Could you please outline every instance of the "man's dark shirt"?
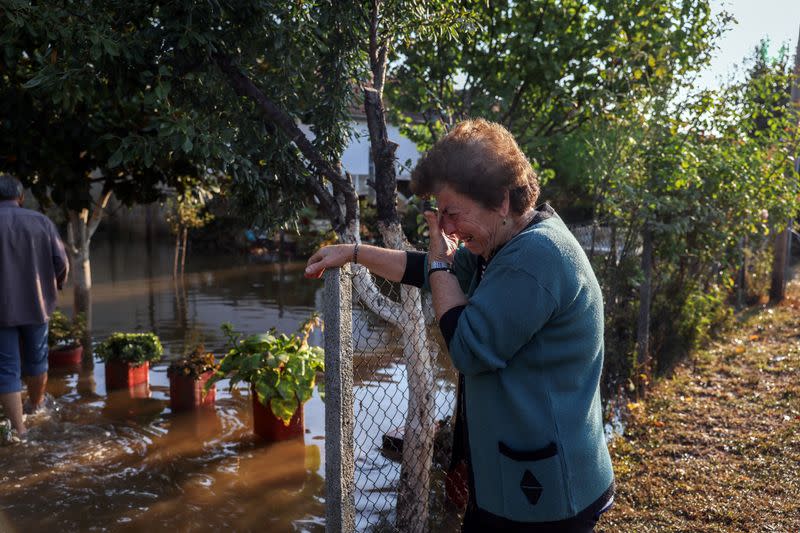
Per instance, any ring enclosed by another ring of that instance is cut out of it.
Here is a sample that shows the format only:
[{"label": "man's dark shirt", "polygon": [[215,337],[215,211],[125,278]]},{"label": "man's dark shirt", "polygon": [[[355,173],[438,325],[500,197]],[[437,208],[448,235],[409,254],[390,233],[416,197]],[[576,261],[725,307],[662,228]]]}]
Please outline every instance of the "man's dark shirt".
[{"label": "man's dark shirt", "polygon": [[68,271],[68,262],[64,247],[54,223],[44,215],[35,211],[19,207],[17,200],[0,200],[0,327],[45,323],[56,306],[57,291],[66,279]]}]

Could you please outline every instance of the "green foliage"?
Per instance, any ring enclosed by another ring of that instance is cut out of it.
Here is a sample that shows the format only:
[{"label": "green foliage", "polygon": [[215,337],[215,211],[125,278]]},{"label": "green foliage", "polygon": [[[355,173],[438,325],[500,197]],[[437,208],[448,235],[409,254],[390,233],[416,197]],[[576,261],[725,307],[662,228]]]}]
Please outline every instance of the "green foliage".
[{"label": "green foliage", "polygon": [[298,2],[172,2],[164,4],[141,1],[82,4],[38,4],[9,0],[0,11],[0,139],[3,145],[0,168],[17,173],[45,204],[52,202],[78,210],[92,205],[91,184],[98,181],[126,204],[159,201],[165,184],[183,193],[198,186],[215,185],[221,175],[232,179],[237,212],[264,228],[286,223],[310,197],[308,180],[317,178],[287,137],[264,121],[251,101],[238,95],[216,65],[219,57],[231,57],[244,74],[297,121],[313,124],[314,144],[325,157],[338,157],[345,143],[355,55],[348,7]]},{"label": "green foliage", "polygon": [[[564,153],[573,152],[569,171],[585,179],[575,182],[578,197],[591,198],[592,217],[598,225],[614,228],[625,244],[619,257],[606,256],[597,271],[607,291],[607,313],[614,321],[606,331],[619,333],[609,351],[610,365],[636,372],[633,366],[613,362],[633,352],[635,339],[620,332],[634,320],[641,274],[637,264],[641,234],[647,230],[655,237],[651,345],[658,368],[668,368],[676,351],[684,351],[707,339],[715,326],[728,320],[727,301],[745,259],[762,249],[764,240],[796,213],[797,182],[790,155],[798,149],[798,126],[791,121],[786,95],[791,81],[785,60],[765,61],[763,50],[758,50],[750,78],[717,91],[692,92],[687,81],[663,88],[642,100],[633,100],[614,114],[596,120],[567,136]],[[755,289],[759,279],[766,280],[768,262],[750,260],[748,288]],[[666,315],[675,319],[667,321],[658,319]]]},{"label": "green foliage", "polygon": [[167,369],[167,374],[169,377],[178,376],[185,376],[197,379],[205,373],[219,370],[219,365],[215,358],[213,353],[206,351],[202,344],[197,346],[189,355],[180,359],[171,361]]},{"label": "green foliage", "polygon": [[147,362],[156,362],[161,359],[163,352],[163,347],[158,337],[153,333],[123,333],[115,332],[96,347],[95,352],[102,362],[114,361],[125,362],[137,366]]},{"label": "green foliage", "polygon": [[359,202],[360,228],[360,236],[363,242],[374,244],[379,246],[383,243],[381,234],[378,228],[378,213],[375,205],[370,202],[368,198],[361,198]]},{"label": "green foliage", "polygon": [[256,394],[260,403],[271,408],[273,414],[287,425],[298,408],[310,399],[316,384],[321,393],[322,382],[316,383],[317,372],[324,371],[324,353],[321,348],[308,345],[307,340],[312,329],[321,325],[319,317],[315,314],[294,333],[290,335],[276,333],[274,329],[265,334],[244,337],[241,333],[235,331],[230,323],[223,324],[222,328],[229,341],[231,348],[221,362],[219,368],[205,386],[206,390],[219,380],[229,377],[231,389],[239,382],[248,383]]},{"label": "green foliage", "polygon": [[747,265],[747,270],[744,274],[746,278],[744,298],[746,304],[757,304],[768,294],[770,286],[774,255],[772,246],[762,241],[767,241],[766,237],[760,240],[764,243],[760,245],[752,242],[744,249],[744,260],[743,264]]},{"label": "green foliage", "polygon": [[48,324],[48,345],[51,350],[56,349],[65,349],[74,347],[80,345],[86,332],[86,323],[84,314],[79,314],[72,320],[59,310],[55,310],[50,317]]},{"label": "green foliage", "polygon": [[549,168],[555,163],[550,150],[552,139],[573,130],[595,117],[617,113],[617,107],[655,86],[664,86],[701,68],[709,60],[715,41],[729,17],[725,13],[714,19],[709,0],[635,3],[624,0],[559,1],[533,0],[526,2],[453,2],[470,10],[470,31],[462,31],[452,39],[429,39],[410,33],[397,48],[398,59],[390,76],[393,81],[387,89],[389,98],[400,112],[422,116],[423,122],[405,120],[406,129],[413,139],[426,147],[454,122],[477,115],[507,125],[526,152]]},{"label": "green foliage", "polygon": [[690,346],[705,343],[711,339],[716,330],[723,329],[731,325],[733,317],[733,310],[726,302],[730,289],[721,284],[715,284],[705,288],[695,288],[690,286],[686,300],[683,306],[679,329],[680,334],[689,341]]},{"label": "green foliage", "polygon": [[159,184],[177,185],[172,176],[192,175],[197,180],[205,178],[203,164],[211,157],[174,149],[179,145],[187,147],[193,138],[192,131],[204,121],[183,122],[182,130],[190,133],[179,139],[164,136],[160,120],[176,121],[179,117],[170,106],[164,80],[142,63],[149,55],[145,42],[137,39],[131,23],[121,25],[115,22],[117,15],[110,5],[80,5],[33,4],[11,1],[0,13],[0,41],[3,49],[0,60],[3,82],[0,86],[0,137],[5,147],[0,167],[15,173],[30,187],[45,206],[52,202],[76,211],[92,206],[92,183],[101,182],[104,190],[112,190],[124,204],[154,202],[160,195]]},{"label": "green foliage", "polygon": [[213,220],[214,216],[206,207],[211,194],[204,191],[200,187],[193,190],[188,190],[183,193],[167,199],[165,203],[167,210],[166,220],[173,234],[179,234],[183,228],[194,229],[203,227]]}]

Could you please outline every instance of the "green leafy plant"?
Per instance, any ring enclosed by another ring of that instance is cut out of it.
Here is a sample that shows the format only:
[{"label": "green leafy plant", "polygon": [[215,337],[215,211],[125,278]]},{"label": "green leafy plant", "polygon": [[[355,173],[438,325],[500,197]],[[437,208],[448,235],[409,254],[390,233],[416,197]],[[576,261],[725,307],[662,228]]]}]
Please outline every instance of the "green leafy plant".
[{"label": "green leafy plant", "polygon": [[113,361],[126,362],[136,366],[142,365],[146,362],[156,362],[161,359],[163,352],[163,347],[158,337],[153,333],[123,333],[115,332],[96,348],[95,352],[103,362]]},{"label": "green leafy plant", "polygon": [[187,356],[177,360],[172,361],[167,368],[167,373],[168,377],[181,376],[185,376],[197,379],[206,372],[218,370],[219,366],[215,358],[213,353],[206,351],[204,345],[200,344]]},{"label": "green leafy plant", "polygon": [[85,316],[80,312],[72,321],[61,311],[55,310],[51,315],[48,326],[48,344],[49,348],[54,350],[63,349],[70,349],[79,346],[86,331],[86,325]]},{"label": "green leafy plant", "polygon": [[263,406],[269,406],[273,414],[287,425],[299,407],[311,398],[315,384],[323,397],[322,383],[316,383],[317,373],[324,370],[324,353],[322,349],[308,344],[308,337],[313,329],[321,326],[321,319],[315,314],[294,333],[289,335],[276,333],[274,328],[265,334],[247,336],[235,331],[230,323],[223,324],[222,328],[232,347],[220,363],[220,367],[205,385],[206,391],[219,380],[229,377],[231,389],[241,382],[249,383]]}]

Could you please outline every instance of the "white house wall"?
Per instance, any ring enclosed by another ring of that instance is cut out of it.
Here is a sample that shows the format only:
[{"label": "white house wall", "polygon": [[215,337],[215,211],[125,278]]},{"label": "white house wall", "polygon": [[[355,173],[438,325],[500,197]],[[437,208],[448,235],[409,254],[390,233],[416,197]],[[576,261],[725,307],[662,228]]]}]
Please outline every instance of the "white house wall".
[{"label": "white house wall", "polygon": [[[350,141],[342,156],[343,168],[351,174],[356,182],[356,187],[359,194],[368,194],[372,191],[366,184],[366,179],[373,174],[370,170],[370,151],[368,129],[365,119],[355,119],[352,125],[352,132]],[[413,142],[401,134],[398,127],[393,125],[387,125],[389,140],[398,144],[396,152],[396,159],[397,180],[406,181],[410,180],[411,171],[421,155],[416,146]],[[312,140],[314,136],[308,126],[301,124],[299,128]]]}]

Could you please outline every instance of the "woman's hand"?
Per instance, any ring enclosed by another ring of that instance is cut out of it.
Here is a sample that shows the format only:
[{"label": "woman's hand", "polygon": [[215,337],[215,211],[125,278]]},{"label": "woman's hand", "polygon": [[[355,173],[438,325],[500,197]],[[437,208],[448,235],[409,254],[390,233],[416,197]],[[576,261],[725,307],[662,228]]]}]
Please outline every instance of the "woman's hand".
[{"label": "woman's hand", "polygon": [[428,225],[430,240],[428,256],[429,261],[436,260],[443,261],[453,264],[454,257],[458,244],[457,240],[443,232],[439,223],[438,212],[427,210],[423,213]]},{"label": "woman's hand", "polygon": [[317,251],[308,259],[306,268],[304,274],[305,278],[320,278],[323,274],[326,268],[331,268],[340,267],[351,261],[353,257],[354,244],[337,244],[323,247]]}]

